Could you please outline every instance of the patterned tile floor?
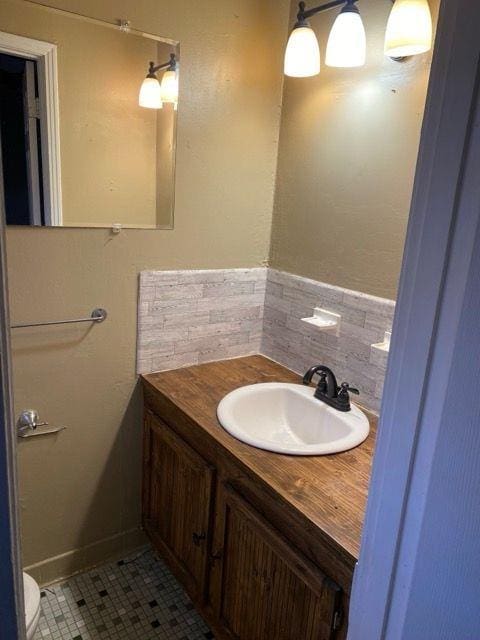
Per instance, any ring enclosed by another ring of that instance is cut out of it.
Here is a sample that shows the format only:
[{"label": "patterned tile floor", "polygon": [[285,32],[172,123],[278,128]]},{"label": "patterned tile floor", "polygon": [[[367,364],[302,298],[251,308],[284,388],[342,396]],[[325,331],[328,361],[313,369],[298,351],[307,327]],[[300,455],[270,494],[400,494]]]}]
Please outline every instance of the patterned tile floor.
[{"label": "patterned tile floor", "polygon": [[213,635],[197,613],[188,597],[162,561],[149,549],[119,561],[110,563],[73,577],[64,582],[42,589],[42,614],[34,640],[200,640],[213,639]]}]

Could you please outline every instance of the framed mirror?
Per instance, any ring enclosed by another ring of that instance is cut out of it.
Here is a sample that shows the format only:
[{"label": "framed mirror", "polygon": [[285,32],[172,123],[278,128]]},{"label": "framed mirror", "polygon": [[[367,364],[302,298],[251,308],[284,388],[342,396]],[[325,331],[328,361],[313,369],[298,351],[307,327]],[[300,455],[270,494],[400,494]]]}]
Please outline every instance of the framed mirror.
[{"label": "framed mirror", "polygon": [[54,227],[161,228],[173,228],[176,129],[180,57],[179,42],[133,30],[127,21],[112,24],[22,0],[2,0],[0,7],[0,124],[7,224]]}]

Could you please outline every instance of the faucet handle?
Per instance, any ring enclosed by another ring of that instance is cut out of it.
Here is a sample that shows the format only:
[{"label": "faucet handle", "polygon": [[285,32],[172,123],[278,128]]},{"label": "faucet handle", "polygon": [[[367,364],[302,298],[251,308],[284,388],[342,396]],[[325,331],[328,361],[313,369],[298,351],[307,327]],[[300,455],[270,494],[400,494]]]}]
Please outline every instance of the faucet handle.
[{"label": "faucet handle", "polygon": [[338,394],[340,395],[346,393],[353,393],[359,396],[360,392],[357,388],[355,388],[351,387],[349,383],[345,382],[343,382],[340,387],[339,390]]},{"label": "faucet handle", "polygon": [[353,393],[359,395],[359,390],[350,386],[348,382],[343,382],[340,386],[338,391],[337,400],[338,404],[337,408],[343,411],[348,411],[351,409],[350,402],[350,398],[349,393]]}]

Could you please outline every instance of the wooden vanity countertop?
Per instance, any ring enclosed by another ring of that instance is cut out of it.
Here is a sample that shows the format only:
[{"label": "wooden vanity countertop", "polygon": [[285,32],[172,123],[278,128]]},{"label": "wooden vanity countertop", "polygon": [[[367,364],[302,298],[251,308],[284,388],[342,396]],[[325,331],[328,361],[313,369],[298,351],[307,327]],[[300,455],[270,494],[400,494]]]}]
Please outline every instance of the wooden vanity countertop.
[{"label": "wooden vanity countertop", "polygon": [[239,441],[226,432],[219,424],[216,414],[217,404],[227,393],[241,386],[263,382],[301,382],[301,377],[280,365],[262,356],[249,356],[235,359],[203,364],[165,372],[143,375],[142,379],[146,397],[160,394],[161,406],[170,416],[159,416],[171,423],[178,411],[186,417],[189,422],[205,431],[228,453],[234,456],[243,468],[254,474],[261,482],[269,486],[279,497],[290,505],[321,530],[331,543],[345,554],[353,565],[358,558],[370,476],[377,421],[376,416],[367,413],[371,428],[370,434],[366,441],[356,448],[346,452],[324,456],[297,456],[281,455],[252,447]]}]

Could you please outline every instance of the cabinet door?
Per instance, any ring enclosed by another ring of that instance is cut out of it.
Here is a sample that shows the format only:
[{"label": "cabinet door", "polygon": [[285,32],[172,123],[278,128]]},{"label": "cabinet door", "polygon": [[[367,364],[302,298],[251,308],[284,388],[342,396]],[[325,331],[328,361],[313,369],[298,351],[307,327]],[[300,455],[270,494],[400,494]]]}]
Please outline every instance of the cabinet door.
[{"label": "cabinet door", "polygon": [[213,568],[212,595],[217,617],[225,629],[228,637],[238,640],[327,640],[333,637],[334,627],[338,620],[338,609],[341,589],[298,552],[245,501],[229,487],[221,489],[213,558],[217,558]]},{"label": "cabinet door", "polygon": [[214,472],[211,466],[172,430],[152,413],[147,412],[145,421],[143,510],[143,520],[145,528],[154,545],[180,579],[191,596],[200,601],[204,599],[207,575],[208,552]]}]

